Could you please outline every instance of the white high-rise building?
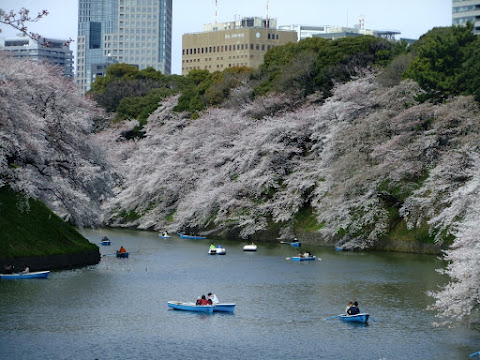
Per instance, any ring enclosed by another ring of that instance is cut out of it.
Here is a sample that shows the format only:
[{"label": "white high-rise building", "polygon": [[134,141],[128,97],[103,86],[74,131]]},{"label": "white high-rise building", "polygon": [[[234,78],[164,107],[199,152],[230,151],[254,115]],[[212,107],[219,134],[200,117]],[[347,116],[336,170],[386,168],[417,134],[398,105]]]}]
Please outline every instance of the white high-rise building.
[{"label": "white high-rise building", "polygon": [[464,25],[469,22],[473,23],[474,27],[473,32],[476,34],[480,34],[480,0],[452,0],[452,25]]},{"label": "white high-rise building", "polygon": [[[73,79],[73,52],[69,47],[67,40],[45,38],[41,38],[37,41],[30,38],[22,34],[16,37],[0,38],[0,51],[5,51],[10,53],[17,58],[29,59],[35,61],[44,61],[59,67],[63,74],[65,76]],[[48,42],[48,47],[43,44]]]}]

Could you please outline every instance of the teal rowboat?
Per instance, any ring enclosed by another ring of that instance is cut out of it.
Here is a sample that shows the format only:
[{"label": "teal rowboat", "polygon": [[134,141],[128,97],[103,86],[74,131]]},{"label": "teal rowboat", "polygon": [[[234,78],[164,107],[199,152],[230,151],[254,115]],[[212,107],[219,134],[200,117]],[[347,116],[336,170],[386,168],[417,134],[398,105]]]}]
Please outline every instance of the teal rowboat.
[{"label": "teal rowboat", "polygon": [[189,302],[169,301],[168,303],[168,307],[170,307],[176,310],[179,310],[195,312],[201,312],[210,314],[213,313],[214,307],[214,305],[197,305],[194,303]]},{"label": "teal rowboat", "polygon": [[337,316],[343,321],[346,322],[367,323],[369,318],[369,314],[365,313],[360,313],[358,314],[354,315],[342,314]]},{"label": "teal rowboat", "polygon": [[205,239],[207,238],[203,236],[189,235],[183,234],[179,234],[181,238],[188,239]]}]

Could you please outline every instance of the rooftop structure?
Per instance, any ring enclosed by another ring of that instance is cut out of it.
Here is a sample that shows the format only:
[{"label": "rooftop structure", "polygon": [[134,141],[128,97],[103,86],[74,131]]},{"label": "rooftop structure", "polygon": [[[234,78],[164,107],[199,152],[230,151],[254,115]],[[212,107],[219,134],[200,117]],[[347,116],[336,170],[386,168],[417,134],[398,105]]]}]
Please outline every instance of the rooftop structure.
[{"label": "rooftop structure", "polygon": [[365,29],[364,26],[363,19],[360,19],[359,24],[353,27],[339,27],[327,25],[318,26],[302,25],[285,25],[279,26],[279,29],[285,30],[296,31],[297,33],[297,37],[299,41],[310,37],[321,37],[330,39],[334,39],[351,36],[371,35],[371,36],[384,38],[392,40],[395,40],[395,36],[400,34],[400,31],[388,30],[373,30]]}]

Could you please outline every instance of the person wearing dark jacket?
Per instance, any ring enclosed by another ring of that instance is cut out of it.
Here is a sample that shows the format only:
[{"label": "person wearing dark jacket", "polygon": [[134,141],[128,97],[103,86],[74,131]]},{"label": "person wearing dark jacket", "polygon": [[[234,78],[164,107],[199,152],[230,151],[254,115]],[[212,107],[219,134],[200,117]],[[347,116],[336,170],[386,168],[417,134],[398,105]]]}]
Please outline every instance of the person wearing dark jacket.
[{"label": "person wearing dark jacket", "polygon": [[352,307],[350,307],[347,313],[350,315],[355,315],[360,313],[360,309],[358,307],[358,302],[355,301]]}]

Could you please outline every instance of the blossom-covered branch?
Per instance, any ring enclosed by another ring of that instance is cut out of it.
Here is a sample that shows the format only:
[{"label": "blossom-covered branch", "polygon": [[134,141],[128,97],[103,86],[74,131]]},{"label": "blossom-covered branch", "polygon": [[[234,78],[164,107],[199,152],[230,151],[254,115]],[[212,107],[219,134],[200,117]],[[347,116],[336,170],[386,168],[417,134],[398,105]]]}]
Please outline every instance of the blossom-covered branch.
[{"label": "blossom-covered branch", "polygon": [[[35,41],[46,47],[52,46],[47,40],[39,34],[29,31],[26,23],[36,22],[45,17],[50,13],[46,10],[43,10],[35,16],[30,15],[30,11],[26,8],[22,8],[17,12],[13,11],[15,10],[6,11],[0,8],[0,23],[11,27],[19,31]],[[74,40],[69,39],[65,42],[64,46],[68,46]]]}]

